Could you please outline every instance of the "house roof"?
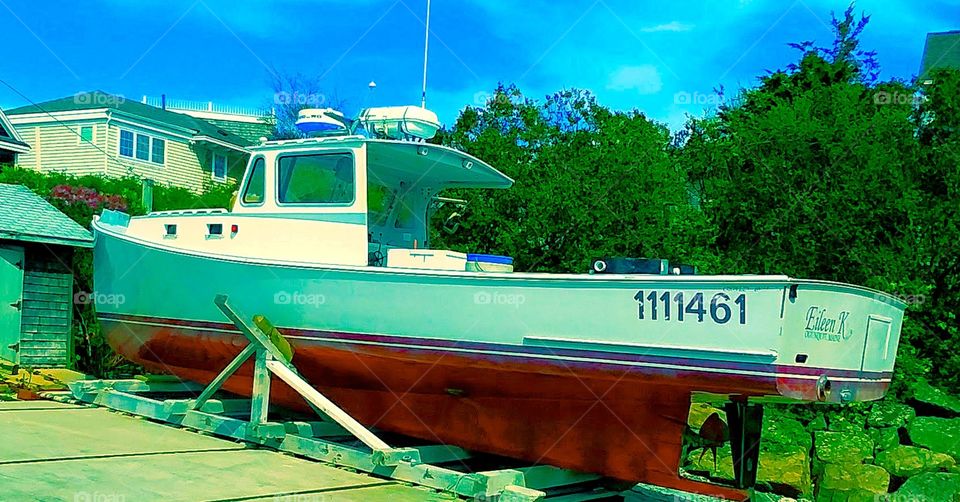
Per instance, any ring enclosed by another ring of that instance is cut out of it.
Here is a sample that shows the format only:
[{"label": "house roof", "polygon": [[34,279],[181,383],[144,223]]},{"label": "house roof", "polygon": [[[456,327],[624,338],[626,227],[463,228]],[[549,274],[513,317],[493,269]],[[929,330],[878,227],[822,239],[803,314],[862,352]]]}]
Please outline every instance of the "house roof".
[{"label": "house roof", "polygon": [[928,74],[931,70],[941,68],[951,68],[960,69],[960,30],[947,32],[929,33],[927,35],[920,71],[920,79],[924,80],[928,78]]},{"label": "house roof", "polygon": [[98,109],[110,109],[155,122],[167,124],[192,131],[194,136],[200,139],[208,138],[215,141],[222,141],[242,148],[255,143],[207,121],[184,114],[162,109],[101,91],[91,91],[40,103],[23,106],[5,111],[7,115],[19,115],[37,113],[49,113]]},{"label": "house roof", "polygon": [[91,233],[41,197],[22,185],[0,184],[0,239],[64,245],[89,248],[93,246],[93,237]]},{"label": "house roof", "polygon": [[261,137],[271,138],[273,135],[273,124],[266,121],[258,122],[251,122],[237,121],[222,119],[209,119],[204,120],[241,137],[251,142],[251,144],[258,144]]},{"label": "house roof", "polygon": [[23,141],[16,129],[12,126],[4,113],[0,109],[0,150],[4,150],[13,151],[19,153],[26,153],[31,147]]}]

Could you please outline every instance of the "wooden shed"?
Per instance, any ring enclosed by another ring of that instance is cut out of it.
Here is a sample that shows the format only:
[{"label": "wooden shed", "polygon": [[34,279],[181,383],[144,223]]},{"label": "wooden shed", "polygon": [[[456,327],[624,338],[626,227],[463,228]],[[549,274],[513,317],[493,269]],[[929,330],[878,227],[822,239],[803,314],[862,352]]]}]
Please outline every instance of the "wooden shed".
[{"label": "wooden shed", "polygon": [[0,358],[9,365],[29,367],[69,367],[72,362],[73,349],[71,325],[74,302],[72,261],[75,248],[88,248],[93,246],[93,238],[89,231],[24,186],[0,184]]}]

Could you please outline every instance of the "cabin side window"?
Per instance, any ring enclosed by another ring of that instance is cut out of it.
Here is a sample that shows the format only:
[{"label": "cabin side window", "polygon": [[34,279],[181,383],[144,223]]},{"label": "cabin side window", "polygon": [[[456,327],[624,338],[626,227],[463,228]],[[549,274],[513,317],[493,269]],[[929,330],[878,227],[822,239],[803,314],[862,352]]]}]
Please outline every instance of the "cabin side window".
[{"label": "cabin side window", "polygon": [[253,166],[250,171],[244,192],[242,200],[244,204],[259,204],[263,202],[265,189],[265,162],[263,157],[259,157],[254,162]]},{"label": "cabin side window", "polygon": [[349,204],[354,201],[355,189],[355,178],[353,156],[349,153],[329,153],[327,154],[293,155],[281,157],[278,161],[277,192],[279,202],[291,204]]}]

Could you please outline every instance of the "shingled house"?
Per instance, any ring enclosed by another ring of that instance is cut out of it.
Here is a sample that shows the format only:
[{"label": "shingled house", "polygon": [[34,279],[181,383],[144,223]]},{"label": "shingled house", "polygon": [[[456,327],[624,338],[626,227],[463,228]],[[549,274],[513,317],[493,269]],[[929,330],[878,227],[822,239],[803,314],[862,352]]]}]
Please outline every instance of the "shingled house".
[{"label": "shingled house", "polygon": [[29,145],[22,140],[17,131],[12,125],[2,111],[0,111],[0,165],[8,164],[12,165],[17,163],[18,154],[28,153],[30,149]]},{"label": "shingled house", "polygon": [[946,32],[928,33],[921,63],[919,81],[924,84],[931,84],[930,75],[932,70],[942,68],[960,69],[960,30]]},{"label": "shingled house", "polygon": [[71,327],[73,308],[76,301],[89,302],[89,295],[75,298],[73,290],[72,259],[75,248],[92,248],[94,238],[86,229],[27,188],[19,185],[0,184],[0,358],[8,365],[30,367],[67,367],[72,364],[73,350]]},{"label": "shingled house", "polygon": [[226,182],[241,175],[249,155],[246,149],[253,142],[205,120],[141,103],[99,91],[94,91],[5,111],[7,116],[24,141],[32,146],[29,153],[22,153],[17,160],[18,166],[43,171],[58,171],[76,175],[134,176],[200,192],[208,184]]}]

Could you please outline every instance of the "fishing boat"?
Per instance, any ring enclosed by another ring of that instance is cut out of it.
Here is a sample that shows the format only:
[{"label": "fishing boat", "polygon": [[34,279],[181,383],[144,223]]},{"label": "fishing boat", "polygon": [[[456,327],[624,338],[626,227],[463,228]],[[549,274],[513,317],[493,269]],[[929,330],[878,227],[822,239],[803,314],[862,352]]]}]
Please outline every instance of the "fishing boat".
[{"label": "fishing boat", "polygon": [[[697,275],[688,267],[659,260],[597,259],[590,274],[515,273],[508,257],[432,248],[429,221],[440,205],[458,203],[441,195],[446,188],[508,189],[514,181],[482,160],[458,150],[425,142],[436,131],[435,116],[417,106],[366,110],[354,124],[329,128],[331,114],[317,111],[305,114],[313,138],[263,142],[254,148],[232,208],[154,212],[137,218],[109,210],[93,221],[96,291],[119,300],[97,306],[99,321],[113,350],[144,367],[206,384],[242,350],[246,340],[211,301],[217,293],[272,320],[294,348],[293,363],[310,383],[366,426],[472,450],[699,493],[727,496],[742,492],[680,477],[682,441],[692,398],[702,395],[728,401],[726,419],[739,472],[755,471],[759,404],[772,399],[842,403],[882,398],[891,381],[905,304],[893,296],[859,286],[776,275]],[[282,385],[274,387],[272,402],[298,409],[305,405],[297,394]],[[249,394],[251,367],[227,380],[226,390]]]}]

